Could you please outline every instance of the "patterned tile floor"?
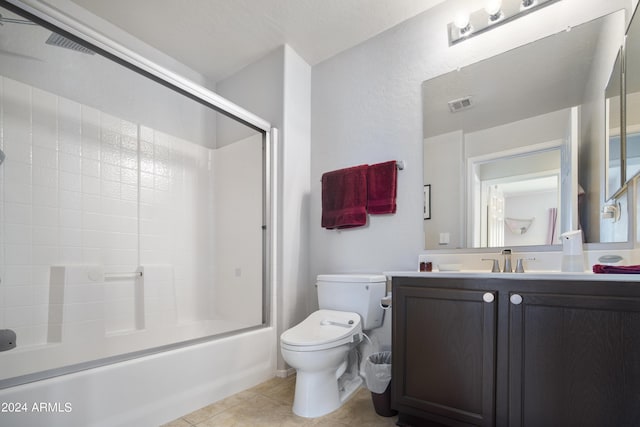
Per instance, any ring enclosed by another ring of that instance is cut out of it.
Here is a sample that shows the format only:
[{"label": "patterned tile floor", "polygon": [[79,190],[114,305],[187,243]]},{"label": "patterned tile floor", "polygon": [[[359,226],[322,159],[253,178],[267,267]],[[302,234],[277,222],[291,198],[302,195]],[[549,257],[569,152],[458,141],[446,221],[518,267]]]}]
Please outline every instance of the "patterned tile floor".
[{"label": "patterned tile floor", "polygon": [[378,416],[374,409],[370,392],[365,388],[361,388],[339,409],[325,416],[313,419],[308,419],[294,415],[291,409],[295,386],[295,376],[287,378],[275,378],[257,386],[195,411],[165,425],[162,427],[209,427],[213,426],[217,427],[296,426],[357,427],[373,427],[394,426],[397,420],[397,416],[389,418]]}]

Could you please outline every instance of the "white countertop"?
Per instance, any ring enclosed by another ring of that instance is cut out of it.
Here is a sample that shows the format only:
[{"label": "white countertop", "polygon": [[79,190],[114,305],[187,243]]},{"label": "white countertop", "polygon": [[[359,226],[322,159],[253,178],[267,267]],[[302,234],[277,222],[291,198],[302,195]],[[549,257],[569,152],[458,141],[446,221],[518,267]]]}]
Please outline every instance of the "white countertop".
[{"label": "white countertop", "polygon": [[487,271],[475,270],[463,270],[459,271],[448,271],[444,272],[436,271],[429,272],[411,271],[391,271],[382,273],[389,277],[401,277],[450,278],[480,278],[528,280],[562,280],[595,281],[611,281],[640,282],[640,274],[597,274],[590,272],[575,272],[575,273],[555,271],[533,271],[522,273],[495,273]]}]

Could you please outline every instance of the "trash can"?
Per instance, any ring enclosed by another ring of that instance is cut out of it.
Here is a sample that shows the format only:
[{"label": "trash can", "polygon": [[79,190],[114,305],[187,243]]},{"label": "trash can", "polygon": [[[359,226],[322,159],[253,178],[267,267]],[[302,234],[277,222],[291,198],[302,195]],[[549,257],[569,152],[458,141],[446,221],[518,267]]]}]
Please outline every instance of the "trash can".
[{"label": "trash can", "polygon": [[366,360],[364,370],[367,388],[371,391],[372,399],[376,413],[381,416],[388,417],[396,415],[397,411],[391,409],[391,351],[372,353]]}]

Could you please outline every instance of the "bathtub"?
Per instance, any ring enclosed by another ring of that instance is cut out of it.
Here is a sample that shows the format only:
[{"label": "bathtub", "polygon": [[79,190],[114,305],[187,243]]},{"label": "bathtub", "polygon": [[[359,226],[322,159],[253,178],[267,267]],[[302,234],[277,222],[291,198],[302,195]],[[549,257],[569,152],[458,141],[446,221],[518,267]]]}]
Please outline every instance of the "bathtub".
[{"label": "bathtub", "polygon": [[3,425],[12,426],[48,427],[129,426],[156,426],[170,421],[197,409],[258,384],[274,376],[276,369],[276,347],[277,339],[274,327],[265,327],[251,331],[91,369],[0,390],[0,416]]}]

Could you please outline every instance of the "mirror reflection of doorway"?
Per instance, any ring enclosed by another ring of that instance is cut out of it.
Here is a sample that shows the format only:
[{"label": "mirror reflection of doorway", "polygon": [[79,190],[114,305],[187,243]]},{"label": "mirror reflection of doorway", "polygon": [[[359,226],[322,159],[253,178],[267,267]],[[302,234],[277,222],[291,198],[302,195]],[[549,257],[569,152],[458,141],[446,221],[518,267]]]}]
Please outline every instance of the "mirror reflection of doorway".
[{"label": "mirror reflection of doorway", "polygon": [[509,155],[481,161],[473,162],[471,166],[474,192],[472,204],[474,213],[473,232],[475,247],[501,247],[552,244],[556,243],[559,230],[560,200],[560,150],[558,146],[537,151]]}]

